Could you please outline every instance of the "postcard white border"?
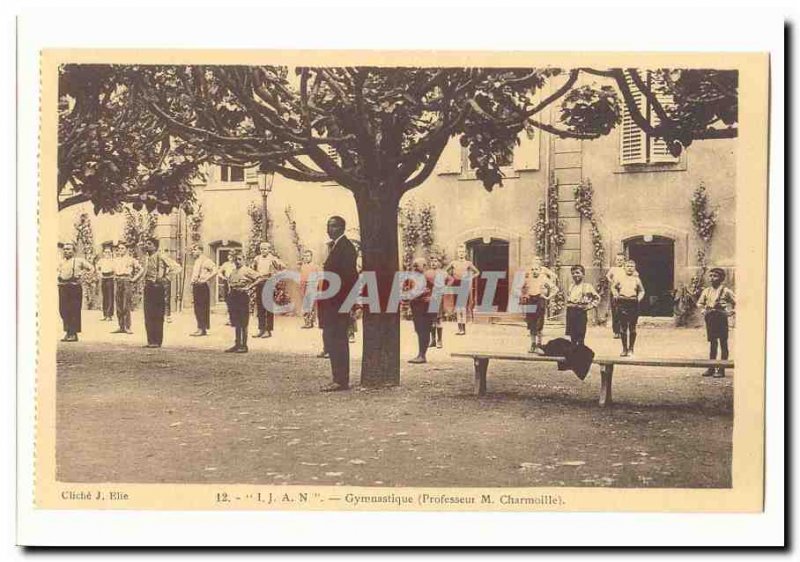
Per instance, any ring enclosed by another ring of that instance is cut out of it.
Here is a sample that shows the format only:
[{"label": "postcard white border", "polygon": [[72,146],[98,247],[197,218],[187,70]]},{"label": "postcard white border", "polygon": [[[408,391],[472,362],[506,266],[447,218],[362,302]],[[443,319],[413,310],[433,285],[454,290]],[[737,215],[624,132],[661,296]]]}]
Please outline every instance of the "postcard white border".
[{"label": "postcard white border", "polygon": [[[414,11],[407,7],[390,13],[374,10],[316,9],[314,21],[300,34],[289,26],[269,27],[251,15],[245,18],[216,13],[194,14],[172,12],[181,22],[153,19],[170,13],[139,10],[119,14],[76,12],[33,14],[20,20],[19,53],[19,215],[19,414],[23,420],[33,415],[32,359],[35,355],[35,256],[36,156],[38,109],[38,50],[47,47],[129,47],[134,46],[200,48],[420,48],[530,50],[728,50],[772,52],[773,84],[770,193],[770,279],[767,400],[767,489],[765,514],[696,515],[604,514],[600,526],[598,514],[429,514],[295,513],[67,512],[32,510],[32,425],[20,423],[18,437],[19,463],[19,542],[31,544],[196,544],[199,539],[211,544],[309,544],[396,543],[398,527],[417,544],[615,544],[622,540],[633,544],[744,544],[778,540],[776,530],[782,530],[783,490],[783,271],[780,263],[783,253],[783,65],[781,20],[761,9],[756,12],[725,11],[724,29],[715,29],[707,23],[722,24],[718,11],[706,13],[693,8],[691,20],[684,13],[682,34],[666,33],[666,24],[635,32],[635,25],[653,20],[644,10],[630,11],[598,9],[595,14],[583,9],[584,20],[575,21],[574,8],[548,9],[516,8],[511,16],[464,10],[426,8],[427,20],[444,19],[449,26],[436,25],[437,34],[414,37],[401,33]],[[360,30],[334,34],[326,33],[331,21],[357,23]],[[303,8],[270,12],[272,20],[300,18]],[[572,37],[565,37],[560,25],[541,25],[545,20],[569,23]],[[392,30],[377,24],[391,18]],[[492,18],[501,23],[498,28],[486,22]],[[146,43],[140,35],[144,28],[149,36]],[[369,533],[362,530],[371,521]]]}]

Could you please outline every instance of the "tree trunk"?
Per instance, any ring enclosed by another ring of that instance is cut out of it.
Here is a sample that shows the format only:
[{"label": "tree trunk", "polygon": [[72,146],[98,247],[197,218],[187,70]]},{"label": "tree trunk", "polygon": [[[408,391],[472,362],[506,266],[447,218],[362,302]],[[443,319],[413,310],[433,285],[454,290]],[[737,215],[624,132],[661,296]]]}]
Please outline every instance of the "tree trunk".
[{"label": "tree trunk", "polygon": [[363,310],[363,351],[361,375],[361,385],[365,387],[376,387],[397,386],[400,382],[400,317],[397,311],[385,312],[394,277],[399,265],[398,234],[398,213],[399,196],[388,186],[377,186],[373,190],[360,194],[356,198],[360,226],[363,270],[375,272],[378,285],[381,311]]}]

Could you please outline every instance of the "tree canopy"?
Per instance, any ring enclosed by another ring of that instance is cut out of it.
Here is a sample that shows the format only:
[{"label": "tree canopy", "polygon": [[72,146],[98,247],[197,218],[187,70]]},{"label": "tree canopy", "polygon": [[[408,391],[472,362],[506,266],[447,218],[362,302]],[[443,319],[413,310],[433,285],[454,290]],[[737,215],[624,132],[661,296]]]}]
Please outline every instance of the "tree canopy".
[{"label": "tree canopy", "polygon": [[59,70],[58,167],[58,189],[59,209],[88,201],[94,204],[95,213],[120,211],[123,203],[131,203],[136,208],[167,213],[177,206],[193,200],[193,181],[199,178],[199,166],[208,158],[202,146],[190,144],[170,133],[164,123],[139,96],[135,82],[129,80],[132,68],[107,65],[64,65]]},{"label": "tree canopy", "polygon": [[[286,67],[204,66],[151,68],[137,76],[150,95],[151,106],[174,133],[232,162],[256,164],[298,181],[323,182],[334,181],[355,192],[379,184],[393,186],[404,192],[421,184],[429,176],[449,137],[457,136],[468,149],[470,165],[488,190],[503,181],[498,158],[515,142],[521,129],[539,129],[564,137],[593,139],[609,133],[620,121],[623,105],[636,124],[655,138],[663,138],[676,156],[696,139],[736,137],[738,79],[736,71],[658,69],[659,81],[650,85],[637,69],[572,69],[420,68],[296,68],[292,76]],[[552,104],[559,104],[559,117],[554,124],[541,117]],[[605,84],[576,85],[581,74],[600,77]],[[647,115],[635,96],[647,97],[654,115]],[[548,80],[555,85],[544,91]]]}]

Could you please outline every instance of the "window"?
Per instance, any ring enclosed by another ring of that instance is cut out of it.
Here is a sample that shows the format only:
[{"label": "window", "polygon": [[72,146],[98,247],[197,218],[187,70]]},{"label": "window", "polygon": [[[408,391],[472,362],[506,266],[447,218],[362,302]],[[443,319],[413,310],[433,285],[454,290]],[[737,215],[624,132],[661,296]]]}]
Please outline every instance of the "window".
[{"label": "window", "polygon": [[[623,166],[632,165],[670,163],[676,163],[680,159],[671,155],[663,139],[651,137],[635,123],[624,105],[624,109],[620,137],[620,162]],[[637,107],[644,118],[653,125],[657,125],[659,121],[646,96],[635,84],[626,71],[626,80]],[[663,92],[659,92],[660,78],[656,73],[648,70],[640,70],[639,75],[662,106],[667,108],[671,102],[670,97]]]},{"label": "window", "polygon": [[[515,177],[519,171],[533,171],[539,169],[540,153],[540,143],[541,131],[535,130],[531,136],[524,129],[519,136],[519,144],[500,155],[500,165],[506,177]],[[458,138],[451,138],[442,154],[437,165],[439,174],[459,174],[462,179],[475,179],[474,171],[469,166],[467,152],[467,148],[461,146]]]},{"label": "window", "polygon": [[235,166],[221,165],[220,168],[220,181],[225,182],[243,182],[245,178],[245,171],[243,167],[239,166]]}]

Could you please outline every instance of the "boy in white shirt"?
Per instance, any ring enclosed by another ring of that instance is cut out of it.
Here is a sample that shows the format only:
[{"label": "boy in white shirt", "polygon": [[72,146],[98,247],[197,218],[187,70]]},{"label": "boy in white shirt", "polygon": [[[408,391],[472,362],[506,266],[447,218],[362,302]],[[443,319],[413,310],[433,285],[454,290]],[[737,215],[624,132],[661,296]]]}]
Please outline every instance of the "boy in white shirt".
[{"label": "boy in white shirt", "polygon": [[570,336],[570,340],[577,345],[584,345],[588,322],[588,310],[596,307],[600,301],[600,296],[591,284],[584,282],[585,270],[582,265],[572,265],[571,272],[573,283],[567,292],[566,305],[566,335]]},{"label": "boy in white shirt", "polygon": [[273,249],[270,243],[265,241],[259,244],[259,254],[253,259],[252,268],[258,273],[260,277],[256,287],[256,308],[258,323],[258,333],[252,337],[257,338],[268,338],[272,336],[272,332],[274,328],[274,315],[272,311],[267,310],[263,303],[262,292],[267,280],[278,271],[286,269],[286,265],[273,253]]},{"label": "boy in white shirt", "polygon": [[546,313],[547,303],[555,292],[555,286],[544,272],[540,261],[535,260],[530,270],[527,274],[521,292],[522,304],[536,308],[531,312],[526,312],[525,318],[531,341],[529,353],[534,353],[542,347],[542,334]]},{"label": "boy in white shirt", "polygon": [[102,257],[97,261],[96,266],[97,271],[100,275],[101,281],[102,304],[103,316],[102,321],[112,321],[114,316],[114,306],[115,302],[114,291],[114,259],[111,246],[107,245],[103,249]]},{"label": "boy in white shirt", "polygon": [[635,344],[637,335],[636,330],[639,312],[639,303],[644,299],[645,289],[640,279],[636,274],[636,263],[632,260],[628,260],[625,265],[625,274],[617,278],[611,288],[613,297],[617,304],[617,311],[619,318],[620,337],[623,350],[620,356],[627,357],[633,357]]},{"label": "boy in white shirt", "polygon": [[[729,356],[728,341],[729,328],[728,323],[728,318],[733,312],[735,305],[735,296],[733,292],[722,284],[726,276],[724,269],[718,268],[712,268],[709,273],[710,287],[706,287],[702,292],[697,304],[705,318],[707,337],[710,344],[709,359],[717,359],[718,346],[721,350],[721,359],[727,360]],[[724,368],[708,368],[702,376],[712,376],[716,378],[721,378],[725,376]]]},{"label": "boy in white shirt", "polygon": [[[625,275],[624,268],[626,258],[624,253],[617,253],[615,257],[615,265],[609,269],[606,275],[609,287],[613,287],[615,281]],[[620,339],[619,317],[613,292],[611,292],[610,301],[610,309],[614,339]]]},{"label": "boy in white shirt", "polygon": [[190,335],[195,337],[206,336],[210,326],[210,287],[209,283],[217,273],[218,269],[215,263],[208,257],[203,254],[203,246],[199,243],[195,243],[192,248],[192,256],[195,260],[192,268],[191,279],[193,299],[193,305],[197,326],[197,330]]}]

